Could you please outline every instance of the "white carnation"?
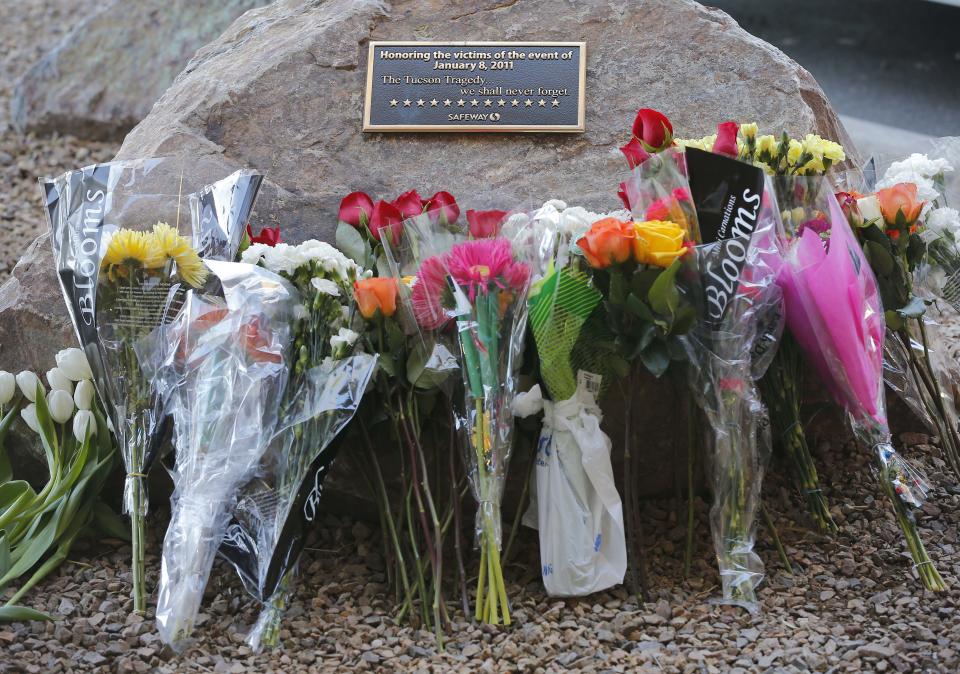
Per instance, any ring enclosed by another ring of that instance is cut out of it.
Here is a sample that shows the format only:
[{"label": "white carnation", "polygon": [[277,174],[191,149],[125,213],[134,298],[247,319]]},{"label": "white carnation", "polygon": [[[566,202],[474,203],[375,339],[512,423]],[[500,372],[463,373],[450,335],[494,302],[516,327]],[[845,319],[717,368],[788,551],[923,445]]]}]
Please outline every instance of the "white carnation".
[{"label": "white carnation", "polygon": [[950,231],[956,233],[960,233],[960,212],[953,208],[945,207],[930,211],[924,222],[926,228],[939,232]]},{"label": "white carnation", "polygon": [[249,264],[258,265],[262,260],[266,251],[271,247],[264,244],[257,243],[250,246],[241,254],[241,261]]},{"label": "white carnation", "polygon": [[[954,170],[948,160],[942,158],[936,159],[930,159],[926,154],[912,153],[909,157],[891,164],[884,174],[883,180],[893,179],[900,175],[918,175],[927,178],[932,178],[942,173]],[[905,181],[902,180],[894,180],[892,184]]]},{"label": "white carnation", "polygon": [[339,330],[337,335],[333,335],[330,340],[331,347],[336,354],[341,348],[345,349],[353,346],[360,337],[359,333],[345,327],[341,327]]},{"label": "white carnation", "polygon": [[340,296],[340,288],[336,283],[328,279],[315,277],[311,279],[311,284],[318,292],[330,295],[335,297]]}]

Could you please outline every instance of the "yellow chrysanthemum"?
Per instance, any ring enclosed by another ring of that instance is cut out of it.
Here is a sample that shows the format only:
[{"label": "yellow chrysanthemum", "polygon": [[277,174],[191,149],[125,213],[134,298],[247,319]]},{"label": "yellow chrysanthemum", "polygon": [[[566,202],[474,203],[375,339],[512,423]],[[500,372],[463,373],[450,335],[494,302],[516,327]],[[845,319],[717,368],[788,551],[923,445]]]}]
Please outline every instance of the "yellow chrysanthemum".
[{"label": "yellow chrysanthemum", "polygon": [[118,266],[149,269],[161,267],[164,263],[165,259],[154,238],[143,232],[126,229],[120,229],[111,237],[101,264],[101,268],[112,268]]},{"label": "yellow chrysanthemum", "polygon": [[164,261],[171,260],[175,263],[177,272],[184,282],[193,287],[200,287],[207,278],[207,270],[189,241],[166,223],[156,223],[150,235],[154,240],[163,257]]},{"label": "yellow chrysanthemum", "polygon": [[758,126],[755,122],[753,123],[748,123],[740,125],[739,129],[744,139],[749,140],[757,137],[758,131]]},{"label": "yellow chrysanthemum", "polygon": [[758,156],[765,153],[774,158],[777,156],[778,143],[776,139],[773,135],[764,135],[757,138],[757,154]]}]

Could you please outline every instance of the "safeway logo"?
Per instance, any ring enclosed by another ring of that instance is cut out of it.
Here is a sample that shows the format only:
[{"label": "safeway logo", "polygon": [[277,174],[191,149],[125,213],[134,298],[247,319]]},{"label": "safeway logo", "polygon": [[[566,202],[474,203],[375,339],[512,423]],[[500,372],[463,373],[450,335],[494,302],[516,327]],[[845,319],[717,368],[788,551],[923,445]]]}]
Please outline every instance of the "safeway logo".
[{"label": "safeway logo", "polygon": [[464,122],[467,121],[479,122],[483,121],[490,122],[500,122],[502,115],[498,112],[491,113],[456,113],[448,114],[448,121]]}]

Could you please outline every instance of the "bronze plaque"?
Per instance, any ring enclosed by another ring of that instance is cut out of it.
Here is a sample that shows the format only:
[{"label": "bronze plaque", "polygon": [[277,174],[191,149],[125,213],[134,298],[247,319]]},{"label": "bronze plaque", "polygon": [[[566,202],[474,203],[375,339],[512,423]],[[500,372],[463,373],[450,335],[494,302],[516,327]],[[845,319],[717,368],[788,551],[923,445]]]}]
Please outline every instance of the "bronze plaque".
[{"label": "bronze plaque", "polygon": [[369,45],[363,131],[390,132],[416,131],[439,132],[483,131],[492,132],[583,132],[585,128],[585,42],[449,42],[373,41]]}]

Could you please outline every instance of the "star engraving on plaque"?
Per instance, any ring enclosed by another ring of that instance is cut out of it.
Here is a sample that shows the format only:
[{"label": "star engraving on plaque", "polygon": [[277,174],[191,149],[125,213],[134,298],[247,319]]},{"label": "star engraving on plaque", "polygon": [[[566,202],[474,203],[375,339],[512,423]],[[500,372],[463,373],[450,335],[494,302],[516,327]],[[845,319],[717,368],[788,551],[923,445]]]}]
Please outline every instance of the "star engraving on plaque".
[{"label": "star engraving on plaque", "polygon": [[422,99],[418,99],[417,102],[418,107],[422,107],[425,105],[425,101]]},{"label": "star engraving on plaque", "polygon": [[558,99],[553,99],[552,104],[553,107],[559,107],[560,103]]},{"label": "star engraving on plaque", "polygon": [[398,104],[398,100],[396,99],[392,99],[389,103],[390,107],[396,107]]},{"label": "star engraving on plaque", "polygon": [[463,99],[459,99],[457,102],[457,104],[459,107],[463,107],[465,105],[465,101]]},{"label": "star engraving on plaque", "polygon": [[442,102],[445,107],[449,107],[452,105],[452,101],[450,99],[446,99]]},{"label": "star engraving on plaque", "polygon": [[546,103],[544,99],[540,99],[538,103],[539,107],[545,107],[546,105]]},{"label": "star engraving on plaque", "polygon": [[472,101],[471,99],[471,106],[476,107],[479,105],[479,101],[477,99],[473,99]]},{"label": "star engraving on plaque", "polygon": [[404,107],[410,107],[412,102],[411,101],[410,99],[405,99],[403,102]]},{"label": "star engraving on plaque", "polygon": [[484,106],[486,107],[490,107],[492,106],[492,102],[490,99],[486,99],[484,102]]},{"label": "star engraving on plaque", "polygon": [[430,102],[431,107],[437,107],[438,105],[438,100],[434,98]]},{"label": "star engraving on plaque", "polygon": [[519,105],[519,101],[516,99],[515,99],[511,101],[511,105],[514,107],[520,106]]},{"label": "star engraving on plaque", "polygon": [[532,107],[533,103],[530,99],[527,99],[525,102],[525,107]]},{"label": "star engraving on plaque", "polygon": [[501,99],[497,101],[498,107],[503,107],[506,105],[506,101],[502,99]]}]

